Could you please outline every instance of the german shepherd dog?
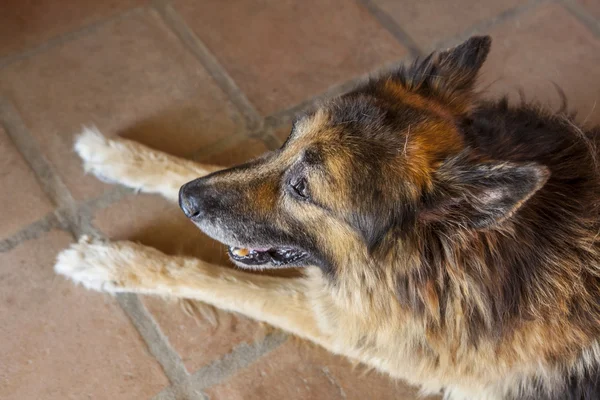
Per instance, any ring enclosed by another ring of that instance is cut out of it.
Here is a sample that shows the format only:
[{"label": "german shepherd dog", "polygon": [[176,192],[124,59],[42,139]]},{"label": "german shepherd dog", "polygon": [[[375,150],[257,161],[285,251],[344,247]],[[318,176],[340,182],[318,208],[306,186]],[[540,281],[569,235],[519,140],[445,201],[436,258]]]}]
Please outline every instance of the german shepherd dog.
[{"label": "german shepherd dog", "polygon": [[[207,235],[229,246],[229,256],[239,269],[219,267],[194,258],[166,255],[154,249],[130,242],[108,242],[85,237],[59,255],[55,270],[88,288],[111,293],[128,292],[195,299],[263,321],[390,375],[421,387],[423,393],[444,393],[446,399],[600,399],[600,202],[599,129],[585,130],[563,113],[552,114],[533,104],[510,105],[506,99],[487,101],[477,96],[473,85],[492,44],[490,37],[473,37],[462,44],[364,83],[351,92],[326,102],[297,119],[284,146],[246,164],[226,169],[176,158],[123,139],[107,139],[90,128],[79,137],[74,148],[84,161],[85,169],[100,178],[175,200],[189,219]],[[286,278],[248,272],[287,267],[303,269],[302,277]]]}]

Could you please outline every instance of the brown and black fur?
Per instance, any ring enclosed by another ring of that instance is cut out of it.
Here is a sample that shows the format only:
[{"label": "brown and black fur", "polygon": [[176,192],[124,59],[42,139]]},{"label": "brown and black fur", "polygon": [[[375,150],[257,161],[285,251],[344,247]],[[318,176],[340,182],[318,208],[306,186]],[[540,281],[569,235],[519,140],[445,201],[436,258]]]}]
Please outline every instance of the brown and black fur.
[{"label": "brown and black fur", "polygon": [[476,77],[490,49],[490,37],[474,37],[454,49],[440,52],[390,74],[375,78],[347,94],[324,103],[296,120],[286,143],[278,150],[242,166],[216,172],[183,185],[179,201],[190,218],[207,234],[229,245],[258,248],[279,247],[300,249],[308,255],[293,266],[306,267],[308,304],[316,323],[319,344],[434,392],[442,388],[451,399],[600,399],[600,163],[600,128],[586,130],[576,124],[571,116],[551,113],[534,104],[509,105],[508,100],[483,101],[474,90]]}]

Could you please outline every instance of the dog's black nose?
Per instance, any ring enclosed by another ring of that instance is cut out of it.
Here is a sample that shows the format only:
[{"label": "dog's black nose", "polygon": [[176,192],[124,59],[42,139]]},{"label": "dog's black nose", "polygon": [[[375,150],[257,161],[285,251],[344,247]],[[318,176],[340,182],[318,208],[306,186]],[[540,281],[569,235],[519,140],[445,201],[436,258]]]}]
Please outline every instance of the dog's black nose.
[{"label": "dog's black nose", "polygon": [[182,210],[187,217],[191,219],[197,219],[201,217],[202,211],[202,206],[201,202],[197,193],[198,189],[196,186],[191,184],[195,182],[189,182],[181,187],[179,191],[179,205]]}]

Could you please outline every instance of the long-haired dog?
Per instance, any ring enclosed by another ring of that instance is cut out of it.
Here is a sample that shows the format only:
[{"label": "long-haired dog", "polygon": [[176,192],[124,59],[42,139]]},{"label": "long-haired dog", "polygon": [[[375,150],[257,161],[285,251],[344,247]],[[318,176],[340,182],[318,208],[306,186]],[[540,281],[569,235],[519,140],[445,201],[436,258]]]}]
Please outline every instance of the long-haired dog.
[{"label": "long-haired dog", "polygon": [[[104,242],[86,238],[59,254],[56,271],[89,288],[111,293],[128,292],[195,299],[268,323],[400,379],[420,386],[425,393],[444,393],[447,399],[600,399],[600,202],[599,129],[584,130],[570,116],[549,114],[536,105],[509,105],[508,100],[484,101],[472,89],[492,43],[490,37],[474,37],[459,46],[367,82],[351,92],[323,104],[297,119],[284,146],[244,165],[224,170],[179,159],[122,139],[108,140],[92,130],[84,131],[75,146],[87,170],[105,179],[178,201],[184,213],[206,234],[229,246],[229,255],[239,269],[222,268],[193,258],[171,256],[132,242]],[[304,273],[302,277],[284,278],[250,273],[246,270],[268,269],[298,266]]]}]

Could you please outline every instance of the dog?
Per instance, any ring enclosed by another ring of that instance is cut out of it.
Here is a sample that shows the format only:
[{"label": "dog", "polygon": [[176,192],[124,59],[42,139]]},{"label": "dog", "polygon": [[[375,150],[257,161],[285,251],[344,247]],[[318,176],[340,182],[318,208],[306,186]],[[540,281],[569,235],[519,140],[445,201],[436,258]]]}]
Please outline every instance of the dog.
[{"label": "dog", "polygon": [[[600,399],[600,205],[599,128],[584,130],[571,116],[549,112],[534,104],[510,105],[506,98],[485,101],[473,87],[491,46],[491,37],[478,35],[451,49],[437,52],[417,62],[364,82],[347,94],[325,102],[297,118],[283,147],[245,164],[228,169],[200,164],[161,153],[125,139],[108,139],[89,128],[76,140],[75,149],[83,160],[85,169],[100,178],[149,193],[157,193],[178,204],[188,218],[207,235],[225,244],[236,269],[220,267],[193,258],[168,256],[155,249],[126,241],[108,242],[85,237],[58,255],[55,271],[88,288],[109,293],[129,292],[199,300],[262,321],[394,377],[419,386],[424,394],[443,393],[446,399],[550,399]],[[250,271],[292,267],[302,270],[301,277],[285,278],[254,273]]]}]

